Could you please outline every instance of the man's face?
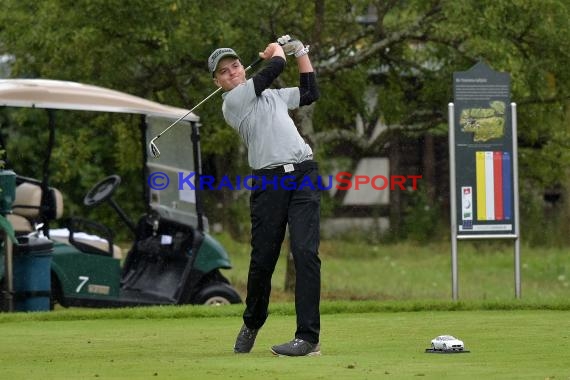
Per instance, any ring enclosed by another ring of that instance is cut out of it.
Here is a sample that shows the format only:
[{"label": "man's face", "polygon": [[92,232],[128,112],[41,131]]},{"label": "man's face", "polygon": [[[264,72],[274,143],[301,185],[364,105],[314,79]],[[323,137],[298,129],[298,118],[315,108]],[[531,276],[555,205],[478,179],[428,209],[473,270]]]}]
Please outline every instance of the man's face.
[{"label": "man's face", "polygon": [[235,87],[246,82],[245,70],[243,66],[240,61],[236,58],[230,57],[221,59],[218,65],[214,75],[214,82],[225,91],[231,90]]}]

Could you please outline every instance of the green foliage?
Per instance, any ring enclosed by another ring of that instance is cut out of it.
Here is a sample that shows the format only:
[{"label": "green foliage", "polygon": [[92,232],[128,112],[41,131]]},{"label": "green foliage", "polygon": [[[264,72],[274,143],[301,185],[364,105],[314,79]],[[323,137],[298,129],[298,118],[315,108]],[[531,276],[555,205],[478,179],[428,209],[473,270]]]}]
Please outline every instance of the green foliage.
[{"label": "green foliage", "polygon": [[[319,101],[314,120],[316,131],[336,129],[342,130],[351,128],[356,114],[366,114],[366,105],[364,97],[362,95],[362,89],[365,88],[368,81],[367,75],[361,71],[355,70],[342,73],[342,79],[335,76],[321,80],[320,87],[321,94],[327,94]],[[288,83],[296,83],[292,81]]]},{"label": "green foliage", "polygon": [[544,197],[544,193],[528,188],[521,192],[520,208],[523,216],[520,221],[521,227],[521,235],[523,240],[532,247],[546,246],[559,247],[567,247],[570,243],[570,239],[567,228],[568,224],[569,216],[568,210],[565,210],[555,204],[545,204]]},{"label": "green foliage", "polygon": [[439,241],[446,235],[441,232],[443,231],[441,210],[433,205],[430,201],[425,189],[421,187],[416,191],[408,192],[408,199],[406,211],[404,218],[404,236],[408,239],[418,242]]},{"label": "green foliage", "polygon": [[[451,81],[453,72],[466,70],[479,60],[483,60],[496,70],[510,72],[512,80],[512,98],[518,105],[521,182],[538,192],[560,183],[570,163],[569,148],[568,100],[570,96],[570,6],[566,0],[424,0],[377,2],[366,0],[324,2],[265,0],[242,2],[189,0],[86,0],[79,2],[67,0],[3,0],[0,16],[0,53],[12,56],[8,73],[15,77],[37,77],[69,80],[100,85],[176,106],[191,108],[215,89],[206,67],[206,59],[214,48],[224,46],[234,47],[247,65],[266,44],[282,34],[292,34],[311,46],[311,57],[318,74],[322,96],[314,110],[313,129],[307,134],[321,160],[342,157],[348,160],[347,169],[355,166],[360,157],[384,155],[386,146],[416,130],[437,134],[446,133],[446,104],[452,100]],[[109,171],[121,171],[126,177],[125,194],[138,193],[141,152],[137,150],[136,122],[107,116],[106,120],[73,116],[65,121],[72,125],[89,124],[90,131],[63,132],[54,157],[55,185],[80,184],[69,189],[72,211],[79,204],[82,192]],[[218,96],[197,111],[206,127],[202,131],[204,157],[222,157],[215,165],[219,173],[232,173],[244,170],[243,152],[235,132],[226,126],[220,111],[221,100]],[[10,139],[18,139],[19,152],[8,152],[8,159],[18,157],[18,165],[32,175],[39,173],[37,158],[42,146],[11,128]],[[34,137],[45,137],[44,115],[28,116],[26,120],[17,115],[14,122],[34,128]],[[288,67],[275,86],[289,86],[297,83],[296,69]],[[375,130],[378,120],[389,126],[381,134]],[[125,201],[130,212],[139,208],[132,199]],[[358,115],[363,119],[362,127],[354,122]],[[370,16],[365,23],[359,16]],[[117,143],[108,141],[111,134]]]}]

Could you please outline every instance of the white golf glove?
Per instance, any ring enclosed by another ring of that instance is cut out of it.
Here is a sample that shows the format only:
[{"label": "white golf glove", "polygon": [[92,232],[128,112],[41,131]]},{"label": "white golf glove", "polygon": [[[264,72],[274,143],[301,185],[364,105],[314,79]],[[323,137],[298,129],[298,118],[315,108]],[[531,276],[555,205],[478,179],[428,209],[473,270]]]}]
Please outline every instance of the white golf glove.
[{"label": "white golf glove", "polygon": [[276,40],[282,46],[283,50],[286,55],[295,55],[297,58],[302,56],[308,54],[309,50],[309,45],[304,46],[302,42],[298,40],[292,38],[288,35],[284,35]]}]

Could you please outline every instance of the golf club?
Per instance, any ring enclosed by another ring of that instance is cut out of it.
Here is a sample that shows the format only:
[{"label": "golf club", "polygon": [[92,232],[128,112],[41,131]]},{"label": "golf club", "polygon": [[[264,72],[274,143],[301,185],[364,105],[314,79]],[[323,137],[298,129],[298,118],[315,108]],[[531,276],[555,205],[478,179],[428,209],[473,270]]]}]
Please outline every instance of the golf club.
[{"label": "golf club", "polygon": [[[155,142],[159,138],[165,133],[191,113],[197,108],[217,93],[222,89],[219,87],[196,105],[189,111],[171,124],[164,130],[157,135],[150,141],[149,145],[149,149],[150,153],[153,158],[157,158],[160,156],[160,152]],[[261,62],[263,60],[260,56],[252,63],[247,67],[245,69],[246,72],[253,67]]]}]

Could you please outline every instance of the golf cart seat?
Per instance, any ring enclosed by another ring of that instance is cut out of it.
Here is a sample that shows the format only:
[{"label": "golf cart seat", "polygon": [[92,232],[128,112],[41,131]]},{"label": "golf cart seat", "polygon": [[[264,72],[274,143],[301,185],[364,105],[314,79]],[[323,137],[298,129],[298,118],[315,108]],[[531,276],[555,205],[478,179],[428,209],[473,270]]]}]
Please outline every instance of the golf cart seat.
[{"label": "golf cart seat", "polygon": [[74,232],[70,240],[70,230],[66,228],[61,229],[56,229],[50,230],[50,239],[68,244],[72,244],[82,251],[94,251],[108,253],[112,249],[112,257],[118,259],[122,259],[122,249],[113,243],[111,249],[109,241],[101,237],[83,232]]},{"label": "golf cart seat", "polygon": [[[55,220],[60,219],[63,215],[63,198],[61,192],[54,188],[49,188],[48,205],[44,210],[41,209],[42,199],[42,189],[40,185],[28,182],[22,182],[16,187],[15,194],[15,198],[12,208],[12,214],[8,214],[8,219],[12,225],[17,235],[26,235],[35,231],[35,225],[46,220]],[[75,234],[74,240],[84,246],[90,246],[99,251],[109,251],[109,243],[103,239],[97,239],[90,235],[84,234]],[[70,245],[69,234],[58,233],[53,235],[49,237],[53,240],[65,243]],[[122,258],[122,252],[121,248],[113,244],[112,249],[112,256],[116,258]]]},{"label": "golf cart seat", "polygon": [[[35,224],[42,222],[41,201],[42,203],[42,191],[41,186],[33,183],[23,182],[16,187],[15,193],[15,197],[12,208],[12,214],[8,214],[8,219],[11,223],[17,235],[23,234],[27,234],[34,231]],[[49,199],[49,206],[43,214],[51,220],[59,219],[63,214],[63,198],[61,192],[54,188],[50,188]]]},{"label": "golf cart seat", "polygon": [[13,227],[16,234],[19,235],[25,235],[33,231],[33,228],[31,222],[23,216],[14,214],[7,214],[7,218]]}]

